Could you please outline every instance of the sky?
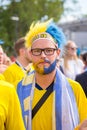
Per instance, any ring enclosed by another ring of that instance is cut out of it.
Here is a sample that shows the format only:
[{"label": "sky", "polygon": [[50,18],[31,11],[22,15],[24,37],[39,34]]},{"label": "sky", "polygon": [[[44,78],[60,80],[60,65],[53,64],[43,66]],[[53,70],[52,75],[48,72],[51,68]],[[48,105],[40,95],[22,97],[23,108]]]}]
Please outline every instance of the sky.
[{"label": "sky", "polygon": [[66,12],[62,17],[60,21],[60,23],[63,22],[76,20],[82,18],[83,15],[87,15],[87,0],[78,0],[78,3],[76,4],[72,4],[70,0],[67,0],[67,4],[66,2],[65,7],[68,7],[73,9],[75,11],[73,11],[69,13]]},{"label": "sky", "polygon": [[81,12],[84,14],[87,14],[87,0],[78,0],[81,8]]}]

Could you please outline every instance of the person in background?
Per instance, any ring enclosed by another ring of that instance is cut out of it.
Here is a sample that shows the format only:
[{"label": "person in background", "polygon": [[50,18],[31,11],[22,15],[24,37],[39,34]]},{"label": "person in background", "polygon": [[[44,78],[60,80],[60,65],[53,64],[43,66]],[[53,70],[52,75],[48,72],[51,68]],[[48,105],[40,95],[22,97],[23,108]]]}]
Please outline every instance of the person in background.
[{"label": "person in background", "polygon": [[[0,46],[0,80],[3,79],[1,80],[5,80],[5,78],[2,73],[6,70],[9,65],[10,64],[6,64],[7,62],[7,57],[6,59],[4,53],[5,55],[5,53],[1,45]],[[11,60],[9,59],[10,62],[9,62],[11,65]]]},{"label": "person in background", "polygon": [[1,80],[0,81],[0,130],[25,130],[24,122],[23,121],[21,111],[20,104],[17,93],[16,92],[13,85],[5,81]]},{"label": "person in background", "polygon": [[11,61],[14,62],[16,61],[16,54],[12,54],[10,57]]},{"label": "person in background", "polygon": [[5,61],[4,52],[4,51],[1,45],[0,46],[0,74],[1,74],[7,69],[8,65],[6,65],[4,61]]},{"label": "person in background", "polygon": [[2,46],[0,44],[0,64],[3,64],[4,62],[4,52]]},{"label": "person in background", "polygon": [[81,57],[84,64],[84,69],[83,73],[82,73],[78,75],[77,74],[75,80],[80,83],[86,95],[87,98],[87,52],[83,52],[85,53],[81,54]]},{"label": "person in background", "polygon": [[70,40],[68,41],[67,41],[66,45],[64,47],[63,54],[61,59],[61,63],[60,64],[63,69],[63,71],[65,75],[66,76],[74,80],[75,80],[76,75],[82,73],[84,65],[81,59],[79,57],[78,59],[77,52],[77,46],[75,42]]},{"label": "person in background", "polygon": [[29,73],[18,83],[17,90],[22,110],[23,118],[25,124],[26,130],[74,130],[80,122],[82,122],[86,117],[87,119],[87,100],[83,90],[79,83],[67,78],[66,77],[60,70],[57,66],[57,61],[60,54],[61,46],[65,44],[66,43],[66,39],[64,34],[60,28],[51,20],[47,20],[49,21],[42,22],[38,22],[34,24],[31,24],[29,32],[26,34],[25,39],[26,40],[25,44],[28,49],[29,49],[29,53],[31,57],[34,68],[34,71],[33,71]]},{"label": "person in background", "polygon": [[11,83],[16,87],[18,82],[24,77],[25,73],[27,73],[27,71],[26,66],[28,69],[28,70],[32,69],[31,64],[31,59],[29,55],[28,50],[25,46],[25,41],[24,37],[19,38],[17,41],[16,41],[14,45],[14,49],[16,53],[17,57],[16,55],[16,61],[6,69],[3,73],[4,76],[6,81],[10,82]]},{"label": "person in background", "polygon": [[57,61],[57,66],[64,75],[64,72],[62,66],[60,64],[61,60],[58,56]]},{"label": "person in background", "polygon": [[8,66],[12,64],[12,62],[9,56],[4,52],[4,64]]}]

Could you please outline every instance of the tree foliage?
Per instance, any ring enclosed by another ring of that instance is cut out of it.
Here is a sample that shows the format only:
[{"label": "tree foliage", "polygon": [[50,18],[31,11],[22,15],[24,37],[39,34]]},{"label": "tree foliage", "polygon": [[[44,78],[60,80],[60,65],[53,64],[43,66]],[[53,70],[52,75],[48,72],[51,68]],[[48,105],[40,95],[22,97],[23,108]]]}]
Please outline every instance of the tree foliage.
[{"label": "tree foliage", "polygon": [[[5,9],[2,5],[0,8],[0,39],[3,39],[5,42],[4,46],[3,46],[7,52],[9,52],[10,55],[13,51],[13,48],[15,40],[16,40],[20,37],[25,35],[28,30],[31,23],[31,22],[39,20],[44,20],[48,19],[53,18],[55,22],[59,20],[64,10],[63,4],[64,4],[63,0],[19,0],[21,1],[14,0],[10,0],[10,4],[5,7]],[[13,15],[14,16],[20,19],[17,21],[12,19]]]}]

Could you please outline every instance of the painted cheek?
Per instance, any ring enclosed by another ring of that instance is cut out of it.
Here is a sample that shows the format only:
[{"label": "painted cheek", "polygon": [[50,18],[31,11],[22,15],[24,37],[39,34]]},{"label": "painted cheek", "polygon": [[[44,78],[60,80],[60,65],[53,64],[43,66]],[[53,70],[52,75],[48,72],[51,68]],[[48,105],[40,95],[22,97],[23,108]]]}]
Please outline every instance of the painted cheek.
[{"label": "painted cheek", "polygon": [[40,62],[34,63],[33,64],[34,68],[38,73],[43,74],[44,72],[44,67],[38,67],[38,64],[41,62],[43,62],[43,60],[38,61]]},{"label": "painted cheek", "polygon": [[46,74],[50,73],[55,69],[57,61],[56,60],[47,68],[44,67],[44,74]]}]

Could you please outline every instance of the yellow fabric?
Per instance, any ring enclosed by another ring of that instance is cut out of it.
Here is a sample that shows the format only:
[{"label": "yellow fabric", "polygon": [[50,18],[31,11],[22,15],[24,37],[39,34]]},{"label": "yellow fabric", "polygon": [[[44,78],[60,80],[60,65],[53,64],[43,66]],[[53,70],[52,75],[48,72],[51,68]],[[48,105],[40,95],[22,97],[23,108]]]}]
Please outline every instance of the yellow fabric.
[{"label": "yellow fabric", "polygon": [[22,119],[22,115],[20,107],[20,104],[18,99],[17,94],[13,86],[14,85],[10,85],[12,84],[5,82],[7,81],[0,80],[0,130],[25,130],[24,124]]},{"label": "yellow fabric", "polygon": [[0,80],[5,80],[5,78],[3,74],[0,74]]},{"label": "yellow fabric", "polygon": [[[19,81],[22,80],[23,76],[24,77],[26,73],[26,71],[24,70],[19,66],[15,63],[14,63],[8,67],[3,73],[4,76],[6,81],[9,82],[15,86],[15,88],[16,88]],[[31,70],[33,69],[32,67]]]},{"label": "yellow fabric", "polygon": [[[70,83],[74,92],[76,98],[77,104],[78,109],[80,118],[80,122],[81,124],[83,120],[87,118],[87,100],[83,90],[79,83],[68,78],[68,80]],[[75,130],[79,130],[79,126],[78,125],[75,129]]]},{"label": "yellow fabric", "polygon": [[[80,117],[80,122],[81,122],[85,119],[87,118],[87,99],[83,90],[80,84],[77,82],[70,79],[67,80],[70,82],[70,83],[74,92],[76,99],[78,109]],[[84,107],[84,105],[85,105],[85,106]]]},{"label": "yellow fabric", "polygon": [[[32,130],[45,130],[43,129],[48,130],[52,130],[52,124],[51,126],[52,122],[52,118],[53,118],[51,114],[52,112],[52,106],[53,96],[53,92],[48,99],[47,99],[43,105],[39,110],[35,116],[32,121]],[[80,123],[85,119],[87,118],[87,100],[81,86],[80,85],[80,84],[70,79],[68,79],[69,82],[74,92],[76,100],[79,113],[80,119]],[[35,105],[46,91],[47,90],[38,90],[36,87],[35,90],[33,102],[33,108]],[[42,111],[45,111],[45,115],[43,114],[44,112]],[[78,130],[78,126],[77,128],[74,130]],[[43,122],[42,124],[38,122]],[[85,103],[85,107],[84,105]]]},{"label": "yellow fabric", "polygon": [[79,130],[79,126],[78,126],[73,130]]},{"label": "yellow fabric", "polygon": [[[40,108],[35,116],[32,121],[32,130],[52,130],[52,114],[51,116],[52,110],[52,106],[53,96],[53,92],[47,99],[44,103],[42,107]],[[36,88],[35,87],[35,92],[33,102],[33,108],[40,99],[46,91],[47,90],[39,90]],[[44,122],[42,124],[38,122]],[[44,114],[45,112],[45,116]]]}]

